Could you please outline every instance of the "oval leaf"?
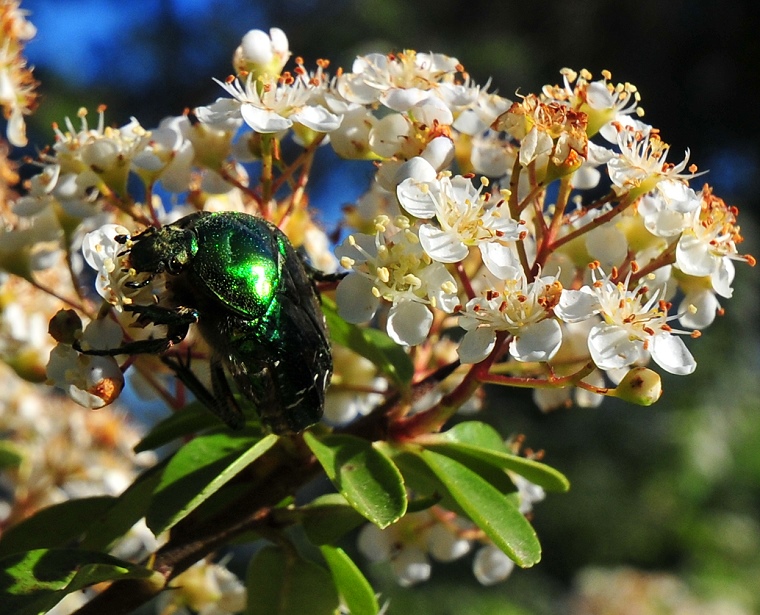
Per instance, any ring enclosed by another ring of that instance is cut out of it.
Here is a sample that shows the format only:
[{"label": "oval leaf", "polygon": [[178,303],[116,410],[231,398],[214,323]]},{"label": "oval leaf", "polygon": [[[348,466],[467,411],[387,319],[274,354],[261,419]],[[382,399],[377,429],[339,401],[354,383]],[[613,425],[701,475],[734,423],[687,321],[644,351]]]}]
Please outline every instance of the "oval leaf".
[{"label": "oval leaf", "polygon": [[118,499],[111,496],[97,496],[66,501],[41,509],[30,517],[4,531],[0,540],[0,557],[14,553],[42,548],[53,548],[63,546],[83,535],[90,527],[93,520],[111,508]]},{"label": "oval leaf", "polygon": [[88,520],[89,526],[79,546],[83,549],[92,550],[107,550],[145,515],[151,500],[153,492],[161,477],[162,472],[168,462],[164,460],[140,474],[130,486],[119,496],[115,500],[111,506],[99,515],[92,516]]},{"label": "oval leaf", "polygon": [[252,436],[233,434],[226,431],[197,437],[185,445],[172,457],[163,473],[146,516],[147,525],[157,535],[173,526],[197,508],[242,470],[268,450],[277,440],[277,436],[271,434],[259,440]]},{"label": "oval leaf", "polygon": [[443,484],[454,499],[476,525],[480,527],[493,542],[521,567],[529,567],[540,561],[541,549],[534,529],[511,501],[481,477],[470,469],[449,457],[433,451],[422,449],[418,454],[425,463]]},{"label": "oval leaf", "polygon": [[378,615],[379,605],[374,590],[368,581],[353,561],[342,549],[327,545],[321,547],[321,551],[327,563],[338,591],[350,615]]},{"label": "oval leaf", "polygon": [[299,509],[301,523],[310,542],[315,545],[323,545],[335,542],[348,532],[366,522],[365,518],[354,509],[341,494],[331,493],[317,498],[305,506]]},{"label": "oval leaf", "polygon": [[277,547],[269,546],[263,548],[254,556],[247,573],[248,605],[244,615],[302,615],[306,613],[313,615],[334,615],[339,605],[338,596],[329,574],[324,568],[300,558],[294,550],[286,552]]},{"label": "oval leaf", "polygon": [[435,434],[435,437],[455,442],[464,443],[489,449],[499,451],[508,452],[508,448],[499,432],[491,426],[480,421],[466,421],[455,425],[447,431],[440,434]]},{"label": "oval leaf", "polygon": [[469,445],[452,442],[441,444],[426,444],[427,448],[459,460],[466,465],[470,465],[468,461],[484,463],[491,466],[519,474],[529,481],[550,491],[567,492],[570,487],[569,481],[562,473],[548,465],[510,453],[496,451]]},{"label": "oval leaf", "polygon": [[48,611],[67,594],[101,582],[131,578],[135,579],[151,577],[155,572],[100,552],[60,549],[37,549],[4,557],[0,561],[0,595],[2,599],[3,613],[18,615],[37,615]]},{"label": "oval leaf", "polygon": [[407,505],[406,492],[402,475],[391,460],[365,440],[351,436],[339,435],[329,435],[319,439],[310,432],[305,432],[304,440],[315,455],[336,488],[357,511],[370,521],[383,528],[393,523],[405,514]]},{"label": "oval leaf", "polygon": [[196,433],[219,426],[219,419],[199,402],[194,402],[175,412],[152,427],[151,431],[133,448],[137,453],[147,450],[155,449],[181,437]]},{"label": "oval leaf", "polygon": [[543,463],[511,453],[496,430],[484,423],[476,421],[462,422],[443,433],[431,435],[419,440],[425,447],[456,458],[467,465],[465,457],[476,459],[493,466],[519,474],[529,481],[550,491],[565,492],[570,488],[569,480],[559,471]]}]

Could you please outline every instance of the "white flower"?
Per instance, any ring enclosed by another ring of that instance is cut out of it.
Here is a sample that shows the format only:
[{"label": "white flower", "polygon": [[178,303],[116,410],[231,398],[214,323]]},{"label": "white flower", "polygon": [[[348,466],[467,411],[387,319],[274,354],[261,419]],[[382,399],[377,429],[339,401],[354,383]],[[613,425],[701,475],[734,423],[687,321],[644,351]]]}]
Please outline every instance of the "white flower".
[{"label": "white flower", "polygon": [[248,126],[258,133],[267,134],[280,132],[288,129],[295,124],[299,124],[316,132],[327,133],[340,127],[341,117],[332,113],[321,103],[314,102],[313,97],[315,88],[302,79],[296,79],[290,82],[285,82],[270,78],[254,79],[250,73],[243,84],[238,78],[228,82],[217,81],[234,99],[234,110],[228,111],[228,115],[240,115]]},{"label": "white flower", "polygon": [[377,232],[374,236],[361,234],[351,235],[336,251],[343,267],[354,270],[338,284],[336,296],[339,314],[346,320],[353,323],[365,322],[373,317],[382,299],[391,303],[386,332],[399,344],[416,345],[425,340],[434,318],[427,305],[450,313],[458,303],[456,281],[442,264],[433,261],[421,248],[418,237],[410,227],[408,219],[400,217],[395,220],[398,227],[391,226],[388,217],[381,216],[376,219]]},{"label": "white flower", "polygon": [[88,112],[81,108],[78,114],[81,121],[81,128],[77,131],[68,117],[65,121],[66,132],[61,131],[55,124],[56,140],[51,153],[45,153],[41,156],[44,162],[61,165],[61,175],[74,174],[76,178],[76,183],[80,190],[106,187],[120,195],[125,195],[127,188],[127,182],[132,160],[149,145],[151,136],[150,132],[144,129],[135,118],[120,128],[105,126],[104,107],[100,111],[97,128],[90,128],[86,118]]},{"label": "white flower", "polygon": [[499,289],[488,289],[481,296],[470,300],[460,313],[459,324],[466,332],[458,349],[460,360],[464,363],[477,363],[486,358],[494,348],[497,331],[506,331],[512,334],[509,351],[512,357],[522,362],[549,361],[559,349],[562,341],[561,325],[551,316],[551,310],[558,300],[561,286],[554,278],[537,278],[529,284],[524,276],[515,279],[505,280]]},{"label": "white flower", "polygon": [[[97,271],[96,289],[100,296],[120,310],[122,305],[126,303],[132,303],[133,298],[148,291],[139,284],[141,279],[134,276],[129,270],[125,262],[125,241],[116,241],[116,237],[129,238],[129,232],[125,227],[114,224],[108,224],[84,236],[82,247],[83,257],[90,267]],[[148,280],[144,275],[141,280]]]},{"label": "white flower", "polygon": [[700,199],[694,191],[684,184],[676,183],[683,191],[683,199],[668,199],[666,193],[657,191],[644,195],[637,204],[637,212],[643,219],[645,226],[649,232],[656,236],[665,238],[678,236],[689,226],[691,218],[689,214],[700,207]]},{"label": "white flower", "polygon": [[417,526],[428,524],[428,514],[424,513],[408,514],[396,523],[382,530],[373,524],[366,524],[359,533],[357,544],[359,551],[372,562],[390,562],[391,568],[398,583],[403,587],[409,587],[426,580],[430,577],[431,565],[426,553],[422,546],[424,542],[424,536]]},{"label": "white flower", "polygon": [[696,172],[681,173],[688,165],[689,151],[685,151],[685,158],[677,164],[667,163],[667,157],[670,146],[661,140],[659,133],[644,124],[637,122],[635,127],[617,124],[617,144],[621,152],[608,161],[607,166],[614,190],[620,195],[628,193],[631,197],[646,193],[655,188],[667,195],[674,191],[678,193],[683,192],[683,187],[676,185],[697,176]]},{"label": "white flower", "polygon": [[511,573],[514,568],[514,562],[504,553],[494,545],[487,545],[478,550],[473,561],[473,574],[480,583],[485,586],[490,586],[505,580]]},{"label": "white flower", "polygon": [[699,277],[710,276],[715,293],[728,298],[732,295],[731,283],[734,273],[733,260],[754,261],[749,257],[738,255],[737,244],[743,240],[736,222],[735,210],[727,206],[723,200],[714,196],[710,188],[706,187],[701,193],[701,206],[688,214],[688,225],[679,239],[676,254],[676,266],[687,275]]},{"label": "white flower", "polygon": [[333,358],[334,368],[332,380],[325,399],[324,418],[328,423],[336,425],[346,424],[358,416],[365,415],[383,401],[384,397],[382,393],[387,387],[387,380],[378,376],[377,367],[367,359],[340,345],[333,347]]},{"label": "white flower", "polygon": [[510,477],[517,488],[520,501],[519,510],[524,515],[532,511],[534,503],[540,502],[544,500],[546,496],[545,490],[541,487],[529,481],[519,474],[510,473]]},{"label": "white flower", "polygon": [[51,351],[47,371],[47,376],[51,384],[64,389],[75,402],[87,408],[100,408],[113,402],[119,395],[124,385],[124,378],[117,362],[113,357],[83,355],[66,344],[59,344]]},{"label": "white flower", "polygon": [[592,74],[584,69],[579,72],[566,68],[560,71],[563,77],[563,85],[546,86],[542,89],[545,95],[556,100],[566,102],[573,108],[584,112],[588,118],[588,133],[590,137],[600,132],[605,139],[614,143],[616,139],[613,123],[626,123],[630,114],[642,112],[637,107],[640,97],[638,90],[634,85],[626,82],[614,85],[610,82],[611,74],[607,71],[602,71],[602,79],[592,82]]},{"label": "white flower", "polygon": [[247,32],[243,37],[240,44],[234,54],[233,63],[238,73],[245,71],[256,75],[265,74],[276,76],[280,74],[291,54],[286,34],[280,28],[271,28],[268,34],[262,30],[254,29]]},{"label": "white flower", "polygon": [[179,615],[188,615],[192,612],[202,615],[231,615],[245,610],[247,602],[247,589],[234,573],[230,572],[223,563],[216,564],[203,560],[195,564],[173,579],[170,585],[172,591],[162,593],[162,602],[166,603],[162,612],[170,612]]},{"label": "white flower", "polygon": [[431,556],[436,560],[440,562],[451,562],[456,560],[467,554],[470,551],[472,544],[471,540],[464,538],[457,532],[457,528],[441,523],[437,523],[427,532],[428,548]]},{"label": "white flower", "polygon": [[689,334],[684,331],[675,331],[667,323],[678,316],[668,316],[668,304],[659,300],[659,292],[654,292],[648,300],[645,295],[647,289],[643,280],[634,290],[628,290],[628,281],[615,283],[595,268],[592,272],[594,283],[579,290],[563,290],[554,314],[566,322],[579,322],[598,314],[604,320],[591,329],[588,339],[588,346],[593,362],[603,370],[624,368],[647,363],[650,357],[661,367],[671,373],[683,375],[692,373],[696,367],[696,362],[681,339],[674,333]]},{"label": "white flower", "polygon": [[143,178],[146,184],[150,184],[160,177],[164,187],[173,192],[182,192],[188,190],[191,174],[191,167],[194,156],[194,149],[192,143],[185,136],[185,124],[189,122],[185,116],[164,118],[157,129],[152,130],[150,140],[142,150],[132,158],[132,169]]},{"label": "white flower", "polygon": [[406,51],[392,56],[375,53],[359,57],[354,61],[351,72],[340,75],[336,81],[336,89],[344,99],[350,102],[366,105],[379,101],[395,110],[404,111],[429,95],[429,90],[435,90],[440,82],[451,81],[459,69],[459,62],[454,58],[440,54],[418,53],[414,51]]},{"label": "white flower", "polygon": [[519,262],[511,247],[524,231],[523,227],[510,217],[509,210],[503,198],[490,200],[491,193],[482,194],[483,186],[476,190],[470,179],[459,176],[452,178],[445,176],[438,180],[421,181],[411,178],[405,180],[397,187],[397,196],[403,208],[416,217],[423,219],[435,218],[438,225],[424,223],[419,230],[420,241],[426,253],[434,260],[446,263],[457,263],[468,255],[470,246],[478,246],[485,266],[496,278],[513,278],[519,270]]}]

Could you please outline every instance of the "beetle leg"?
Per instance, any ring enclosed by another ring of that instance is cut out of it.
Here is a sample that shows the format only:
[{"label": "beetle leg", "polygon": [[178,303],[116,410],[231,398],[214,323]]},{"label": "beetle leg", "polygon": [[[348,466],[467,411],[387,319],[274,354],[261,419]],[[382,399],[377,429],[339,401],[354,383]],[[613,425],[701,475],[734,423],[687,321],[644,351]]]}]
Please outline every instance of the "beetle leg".
[{"label": "beetle leg", "polygon": [[313,282],[320,283],[336,283],[340,281],[348,275],[348,272],[343,272],[327,273],[320,270],[304,260],[303,261],[304,268],[308,276]]},{"label": "beetle leg", "polygon": [[[211,360],[211,377],[214,394],[201,382],[190,368],[189,359],[185,362],[172,357],[165,356],[160,358],[163,363],[170,367],[177,377],[195,397],[198,401],[208,408],[218,418],[233,429],[241,429],[244,425],[245,421],[242,411],[238,408],[227,383],[221,364],[217,361]],[[215,381],[220,377],[225,380],[223,386]],[[229,407],[230,398],[235,405],[236,411]],[[227,393],[221,392],[220,386],[226,387]]]},{"label": "beetle leg", "polygon": [[211,380],[214,397],[214,404],[211,408],[213,412],[229,426],[235,429],[241,428],[244,423],[244,418],[243,413],[235,398],[231,389],[222,365],[220,361],[212,359],[210,364],[211,370]]},{"label": "beetle leg", "polygon": [[148,324],[167,325],[167,337],[133,341],[113,349],[83,349],[79,341],[74,341],[73,348],[86,355],[113,356],[125,354],[157,354],[165,351],[184,340],[188,332],[190,324],[197,322],[198,314],[196,310],[184,307],[168,308],[157,306],[125,306],[125,309],[139,315],[136,322],[143,327]]}]

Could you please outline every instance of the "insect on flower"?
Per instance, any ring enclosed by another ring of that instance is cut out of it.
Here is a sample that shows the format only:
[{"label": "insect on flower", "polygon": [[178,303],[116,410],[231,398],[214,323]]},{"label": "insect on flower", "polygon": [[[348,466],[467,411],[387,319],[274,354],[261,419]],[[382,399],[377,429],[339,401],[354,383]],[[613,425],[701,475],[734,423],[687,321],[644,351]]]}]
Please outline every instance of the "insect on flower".
[{"label": "insect on flower", "polygon": [[314,287],[301,259],[285,235],[275,226],[264,219],[237,212],[197,212],[161,228],[151,227],[131,238],[121,234],[115,239],[124,245],[131,271],[150,274],[146,280],[126,283],[134,288],[148,284],[155,274],[166,273],[169,305],[126,305],[126,309],[136,314],[138,325],[157,324],[167,326],[166,337],[131,342],[110,350],[86,350],[88,354],[108,355],[164,352],[185,338],[191,324],[196,324],[211,349],[211,391],[205,388],[186,366],[172,359],[165,359],[198,398],[231,427],[238,428],[243,425],[243,415],[235,401],[224,372],[227,367],[240,391],[253,402],[264,424],[277,434],[297,433],[318,421],[323,411],[325,390],[332,372],[332,360],[325,322]]}]

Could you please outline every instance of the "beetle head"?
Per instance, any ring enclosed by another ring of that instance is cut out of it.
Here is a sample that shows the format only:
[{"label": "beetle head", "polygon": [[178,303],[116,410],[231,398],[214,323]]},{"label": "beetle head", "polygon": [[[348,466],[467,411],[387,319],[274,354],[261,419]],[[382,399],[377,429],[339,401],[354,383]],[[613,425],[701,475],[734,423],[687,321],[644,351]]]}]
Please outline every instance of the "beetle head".
[{"label": "beetle head", "polygon": [[159,229],[154,227],[149,228],[132,238],[129,250],[129,265],[138,272],[179,274],[188,264],[197,250],[197,239],[195,233],[191,230],[170,225]]}]

